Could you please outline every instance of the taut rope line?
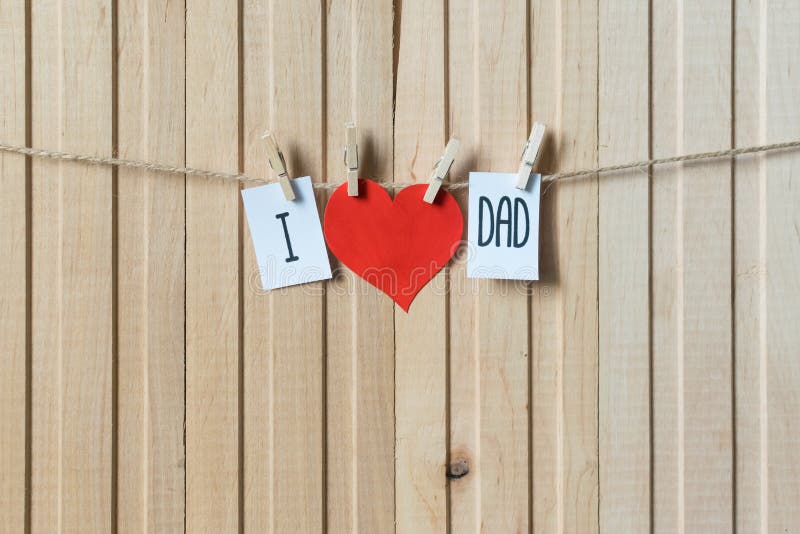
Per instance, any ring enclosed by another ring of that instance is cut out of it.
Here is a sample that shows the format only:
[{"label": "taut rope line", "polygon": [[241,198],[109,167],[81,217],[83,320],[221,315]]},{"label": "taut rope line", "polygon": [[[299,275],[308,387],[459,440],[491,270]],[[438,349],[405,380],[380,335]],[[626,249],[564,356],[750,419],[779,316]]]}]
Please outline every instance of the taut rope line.
[{"label": "taut rope line", "polygon": [[[17,153],[33,158],[58,160],[92,165],[139,169],[150,172],[232,180],[245,183],[272,183],[273,181],[241,174],[212,171],[188,167],[179,167],[156,163],[46,150],[11,144],[0,143],[0,152]],[[800,148],[800,139],[786,142],[752,146],[653,159],[581,170],[565,171],[543,176],[543,182],[552,182],[564,179],[581,177],[602,173],[610,173],[635,169],[643,169],[651,166],[725,158],[749,154],[761,153]],[[415,184],[396,182],[378,182],[381,186],[392,189],[400,189]],[[447,182],[445,187],[451,190],[468,188],[468,181]],[[315,189],[335,189],[342,184],[325,182],[312,184]]]}]

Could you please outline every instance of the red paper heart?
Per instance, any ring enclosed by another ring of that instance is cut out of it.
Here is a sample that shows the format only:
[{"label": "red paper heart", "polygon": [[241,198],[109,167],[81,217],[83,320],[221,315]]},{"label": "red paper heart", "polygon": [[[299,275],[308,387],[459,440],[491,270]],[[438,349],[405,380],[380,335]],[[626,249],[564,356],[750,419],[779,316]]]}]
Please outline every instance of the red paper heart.
[{"label": "red paper heart", "polygon": [[463,221],[461,212],[454,198],[446,191],[440,190],[433,205],[422,201],[428,184],[409,186],[400,191],[393,201],[383,187],[369,180],[359,180],[359,197],[348,197],[346,183],[336,189],[327,204],[324,219],[324,233],[329,247],[337,258],[359,276],[385,293],[406,311],[417,294],[449,260],[455,252],[462,235]]}]

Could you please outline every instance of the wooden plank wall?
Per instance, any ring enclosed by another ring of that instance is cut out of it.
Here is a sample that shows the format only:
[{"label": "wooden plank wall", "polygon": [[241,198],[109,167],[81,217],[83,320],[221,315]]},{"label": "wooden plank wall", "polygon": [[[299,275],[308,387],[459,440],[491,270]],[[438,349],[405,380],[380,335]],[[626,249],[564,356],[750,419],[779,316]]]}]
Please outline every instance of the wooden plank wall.
[{"label": "wooden plank wall", "polygon": [[[463,252],[424,289],[407,314],[334,260],[334,280],[264,293],[235,183],[0,155],[0,532],[171,532],[362,533],[793,532],[800,527],[800,157],[796,151],[573,179],[543,188],[540,283],[467,280]],[[533,120],[549,125],[541,169],[549,172],[800,138],[800,6],[792,0],[631,1],[595,0],[325,0],[2,0],[0,4],[0,142],[269,176],[261,133],[275,131],[292,174],[330,183],[343,179],[344,122],[358,121],[362,178],[422,183],[451,135],[463,142],[450,179],[464,181],[471,170],[513,172]],[[319,191],[317,202],[323,211],[328,193]]]}]

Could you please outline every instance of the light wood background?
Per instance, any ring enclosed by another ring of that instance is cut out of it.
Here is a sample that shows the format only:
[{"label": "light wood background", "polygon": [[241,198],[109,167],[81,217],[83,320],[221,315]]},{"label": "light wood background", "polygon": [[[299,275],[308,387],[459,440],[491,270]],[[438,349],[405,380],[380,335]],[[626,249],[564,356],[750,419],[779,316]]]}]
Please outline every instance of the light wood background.
[{"label": "light wood background", "polygon": [[[793,152],[573,180],[546,188],[542,202],[542,282],[467,281],[462,261],[439,273],[406,313],[346,271],[330,282],[265,294],[256,290],[257,268],[235,183],[0,156],[0,532],[60,532],[447,533],[800,532],[800,155]],[[463,148],[450,176],[459,181],[472,169],[513,172],[533,120],[550,128],[541,170],[554,171],[800,138],[800,5],[794,0],[383,0],[0,0],[0,140],[8,143],[269,176],[261,132],[275,130],[294,176],[340,182],[345,121],[358,121],[363,177],[423,182],[451,133],[461,138]],[[461,479],[446,478],[449,464],[470,469]]]}]

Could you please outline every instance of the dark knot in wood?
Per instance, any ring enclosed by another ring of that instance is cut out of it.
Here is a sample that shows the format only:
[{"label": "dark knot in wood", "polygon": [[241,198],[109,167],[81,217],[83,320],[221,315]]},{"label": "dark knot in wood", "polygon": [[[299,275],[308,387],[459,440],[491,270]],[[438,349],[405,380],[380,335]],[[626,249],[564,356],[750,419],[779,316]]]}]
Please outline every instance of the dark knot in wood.
[{"label": "dark knot in wood", "polygon": [[449,479],[459,479],[465,476],[469,473],[469,460],[461,458],[449,464],[446,471],[446,477]]}]

